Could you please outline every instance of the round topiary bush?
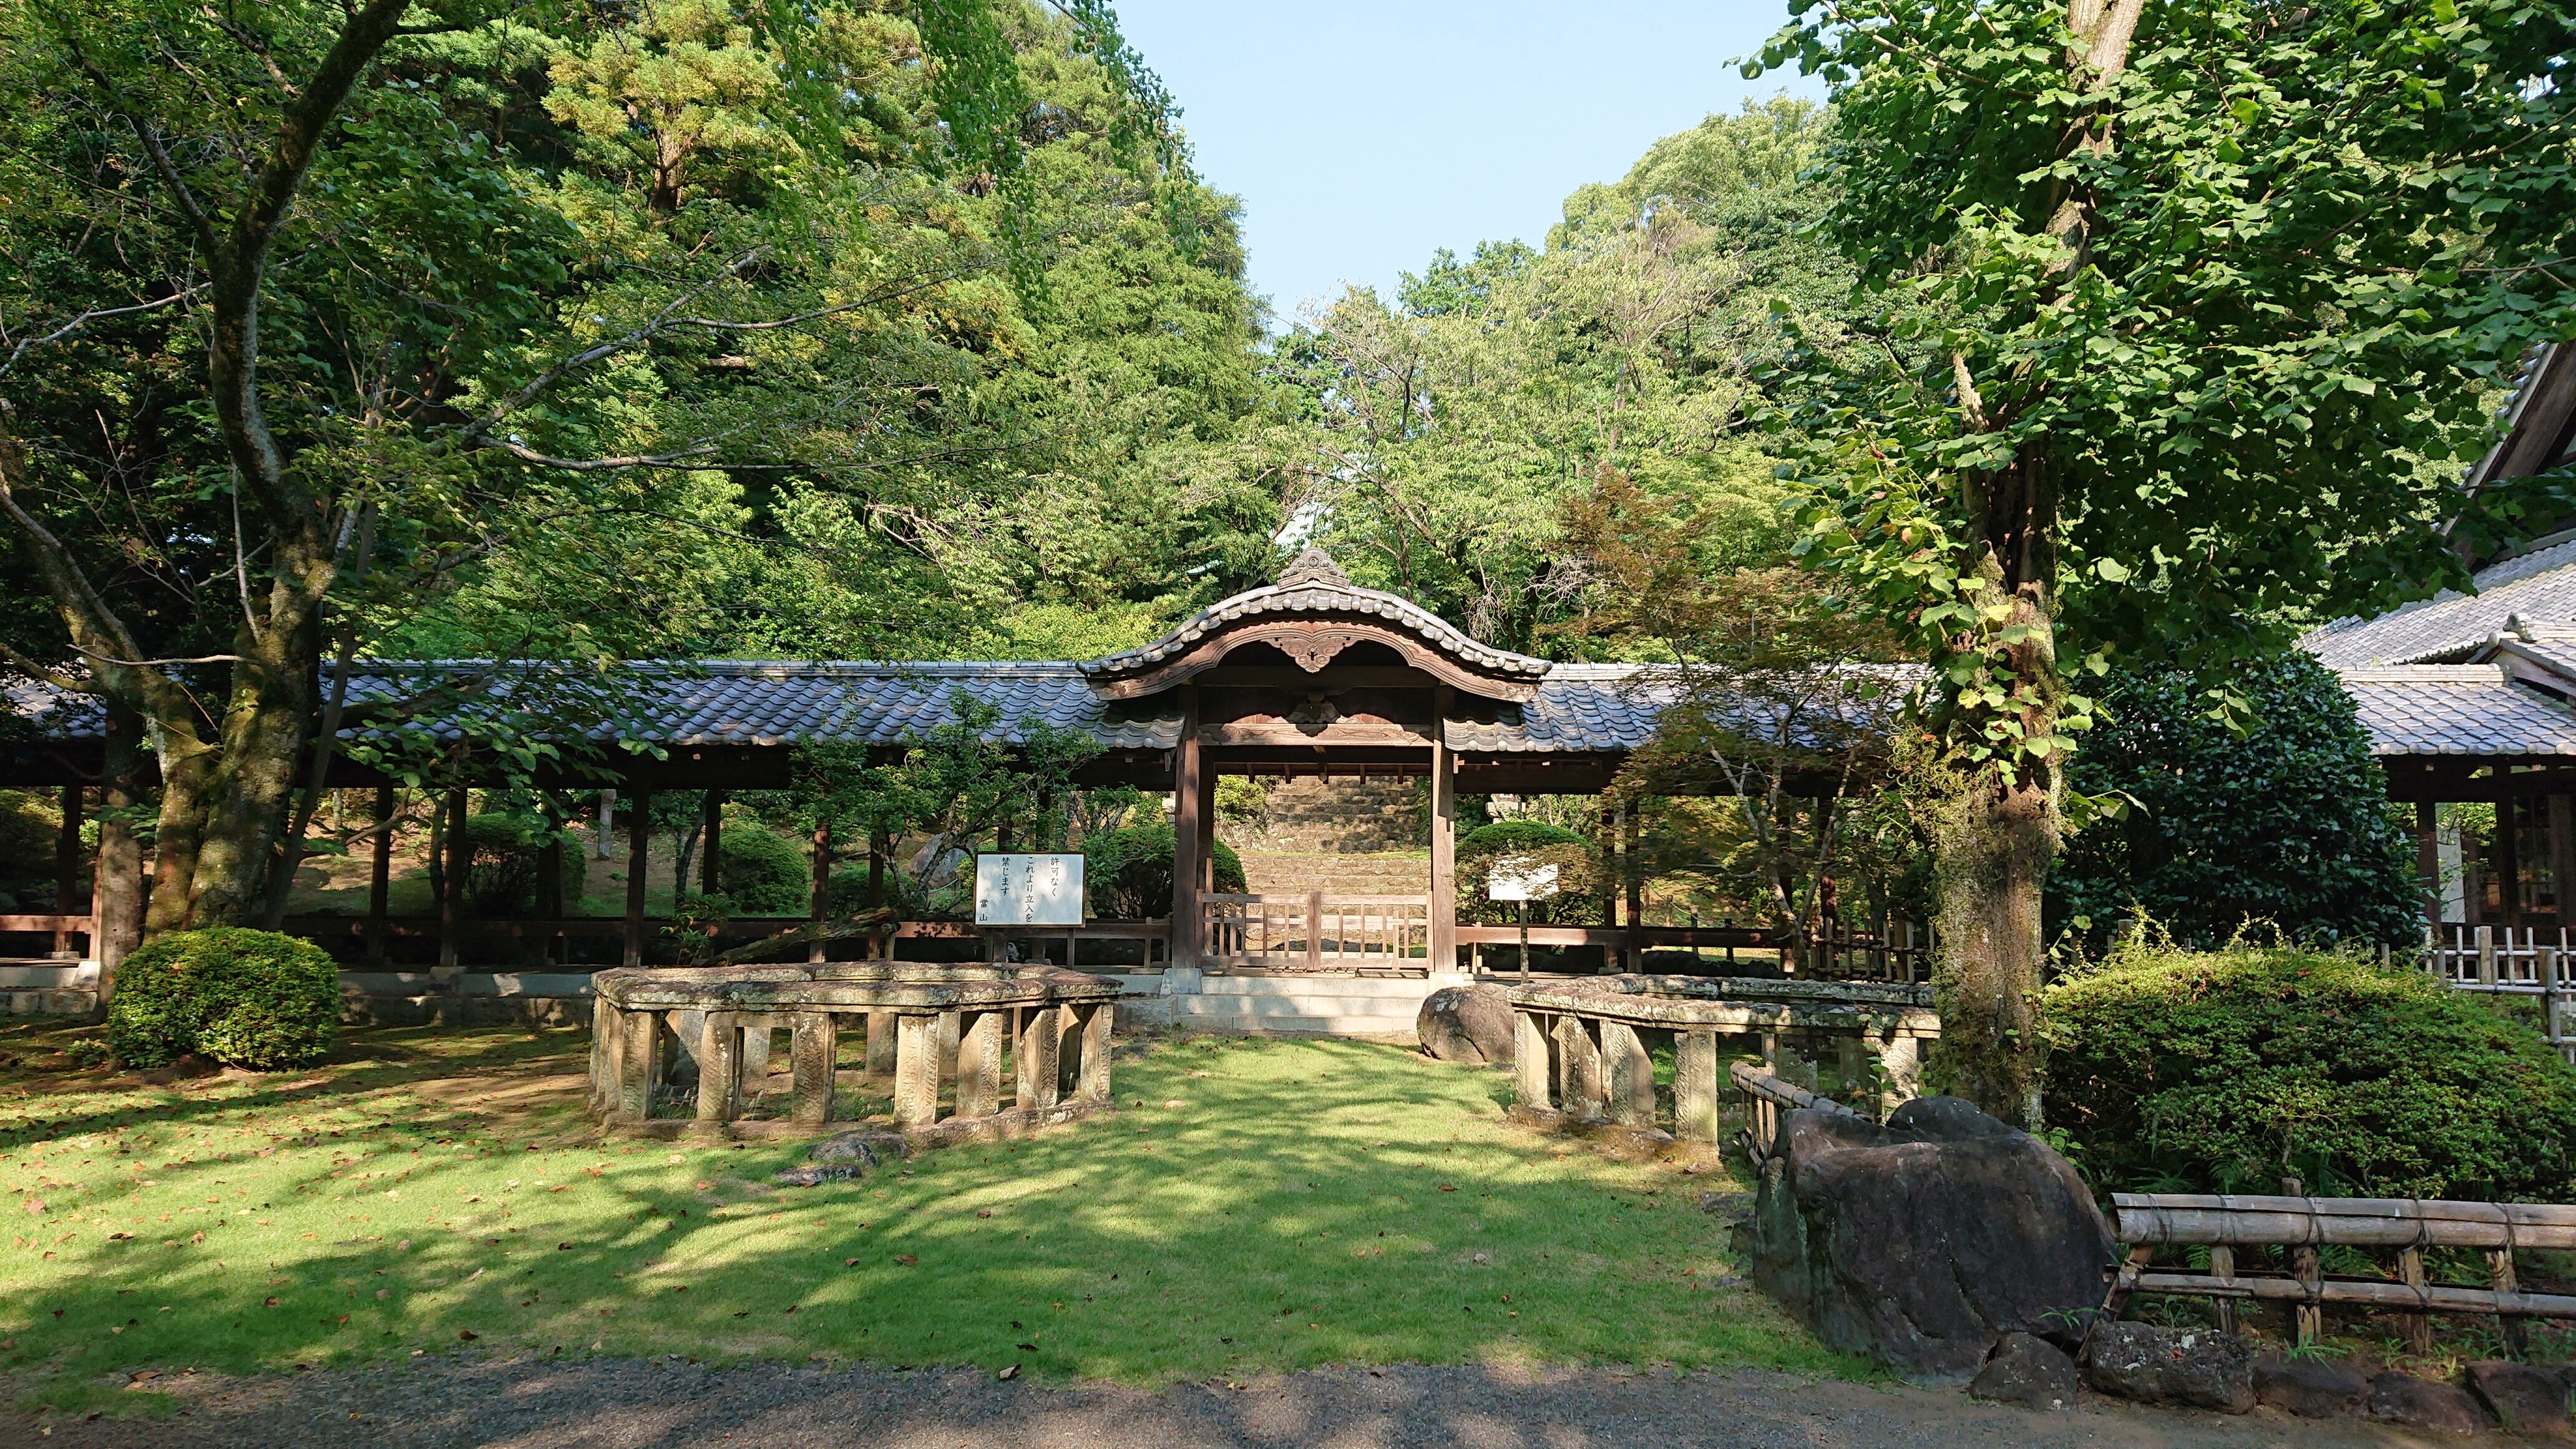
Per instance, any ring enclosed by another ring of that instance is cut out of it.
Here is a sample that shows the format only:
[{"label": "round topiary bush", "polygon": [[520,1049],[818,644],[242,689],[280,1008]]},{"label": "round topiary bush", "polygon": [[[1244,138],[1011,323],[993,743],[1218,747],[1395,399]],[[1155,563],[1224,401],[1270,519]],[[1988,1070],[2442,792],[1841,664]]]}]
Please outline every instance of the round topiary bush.
[{"label": "round topiary bush", "polygon": [[121,1064],[133,1068],[159,1067],[189,1053],[257,1070],[280,1070],[308,1065],[322,1057],[332,1042],[342,1005],[338,969],[326,952],[310,941],[246,928],[213,928],[170,934],[138,950],[120,965],[108,1012],[108,1043]]},{"label": "round topiary bush", "polygon": [[[1172,824],[1165,822],[1130,826],[1093,835],[1083,842],[1086,890],[1092,915],[1097,919],[1138,920],[1167,916],[1171,911],[1176,834]],[[1213,846],[1215,890],[1221,893],[1241,893],[1247,888],[1240,857],[1220,840]]]},{"label": "round topiary bush", "polygon": [[803,848],[774,831],[754,825],[728,824],[719,837],[719,881],[736,914],[747,916],[805,915],[811,908],[811,862]]},{"label": "round topiary bush", "polygon": [[2141,943],[2117,949],[2102,969],[2054,983],[2044,995],[2044,1028],[2050,1052],[2045,1107],[2050,1124],[2070,1133],[2099,1186],[2186,1185],[2198,1190],[2270,1192],[2284,1174],[2299,1176],[2314,1190],[2364,1195],[2557,1200],[2568,1190],[2576,1131],[2576,1074],[2537,1033],[2417,972],[2386,970],[2353,955],[2298,949],[2197,952]]}]

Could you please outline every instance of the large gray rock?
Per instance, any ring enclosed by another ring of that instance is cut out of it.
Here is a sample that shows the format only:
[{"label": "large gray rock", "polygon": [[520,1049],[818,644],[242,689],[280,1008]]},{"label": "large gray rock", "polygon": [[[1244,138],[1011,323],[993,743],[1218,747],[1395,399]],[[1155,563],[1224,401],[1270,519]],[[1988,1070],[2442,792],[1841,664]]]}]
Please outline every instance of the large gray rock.
[{"label": "large gray rock", "polygon": [[2370,1390],[2370,1381],[2356,1369],[2338,1359],[2288,1357],[2281,1354],[2267,1354],[2253,1365],[2254,1390],[2259,1403],[2302,1417],[2346,1417],[2357,1413]]},{"label": "large gray rock", "polygon": [[2509,1430],[2522,1434],[2564,1434],[2569,1427],[2568,1388],[2560,1373],[2525,1363],[2506,1360],[2473,1362],[2466,1367],[2465,1376],[2470,1393]]},{"label": "large gray rock", "polygon": [[2085,1368],[2086,1381],[2099,1391],[2140,1402],[2193,1406],[2237,1413],[2249,1411],[2256,1402],[2250,1348],[2235,1334],[2212,1329],[2177,1330],[2141,1323],[2121,1322],[2097,1325],[2090,1341]]},{"label": "large gray rock", "polygon": [[1437,1059],[1473,1065],[1514,1063],[1516,1054],[1514,1015],[1503,988],[1482,985],[1465,987],[1444,987],[1429,994],[1417,1014],[1417,1031],[1424,1050]]},{"label": "large gray rock", "polygon": [[2468,1392],[2450,1384],[2419,1379],[2390,1370],[2372,1379],[2365,1410],[2372,1420],[2441,1433],[2468,1434],[2485,1432],[2492,1425],[2487,1415]]},{"label": "large gray rock", "polygon": [[2072,1408],[2077,1398],[2078,1372],[2072,1359],[2054,1344],[2025,1333],[2009,1333],[2002,1338],[1970,1384],[1968,1392],[1972,1398],[2043,1410]]},{"label": "large gray rock", "polygon": [[1807,1109],[1783,1114],[1774,1165],[1760,1183],[1750,1239],[1755,1281],[1835,1349],[1868,1355],[1912,1379],[1955,1383],[1977,1373],[1999,1336],[2016,1332],[2072,1343],[2086,1311],[2099,1306],[2114,1247],[2109,1230],[2072,1165],[2044,1144],[1954,1098],[1908,1101],[1884,1125]]}]

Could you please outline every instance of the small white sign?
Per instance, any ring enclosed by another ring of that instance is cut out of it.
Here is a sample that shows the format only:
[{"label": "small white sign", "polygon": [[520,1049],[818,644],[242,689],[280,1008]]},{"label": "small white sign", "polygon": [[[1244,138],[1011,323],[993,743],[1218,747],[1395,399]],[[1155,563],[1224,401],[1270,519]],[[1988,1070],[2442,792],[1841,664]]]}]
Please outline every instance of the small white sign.
[{"label": "small white sign", "polygon": [[976,858],[976,924],[983,926],[1078,926],[1084,923],[1085,857],[1078,853],[979,853]]},{"label": "small white sign", "polygon": [[1559,867],[1554,864],[1541,864],[1521,858],[1509,858],[1497,862],[1489,872],[1486,892],[1489,899],[1495,901],[1525,901],[1550,899],[1558,893]]}]

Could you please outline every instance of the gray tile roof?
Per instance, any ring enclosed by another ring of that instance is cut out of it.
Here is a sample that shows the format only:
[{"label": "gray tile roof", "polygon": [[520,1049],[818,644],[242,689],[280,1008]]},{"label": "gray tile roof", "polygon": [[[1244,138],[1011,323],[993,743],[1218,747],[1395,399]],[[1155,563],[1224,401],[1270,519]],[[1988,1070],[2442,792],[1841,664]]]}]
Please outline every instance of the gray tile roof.
[{"label": "gray tile roof", "polygon": [[2576,535],[2482,568],[2474,576],[2478,592],[2468,595],[2447,591],[2433,599],[2410,605],[2373,619],[2338,621],[2307,634],[2298,643],[2329,666],[2339,668],[2410,664],[2462,658],[2499,632],[2515,617],[2541,624],[2576,623]]},{"label": "gray tile roof", "polygon": [[1396,595],[1353,585],[1321,550],[1309,549],[1273,584],[1246,591],[1214,603],[1150,644],[1081,663],[1081,670],[1104,679],[1136,674],[1178,657],[1227,624],[1268,615],[1343,615],[1371,619],[1416,635],[1442,653],[1485,672],[1526,680],[1543,679],[1552,668],[1548,661],[1499,649],[1475,640],[1436,615]]},{"label": "gray tile roof", "polygon": [[2379,755],[2443,755],[2466,756],[2576,755],[2576,712],[2536,691],[2510,683],[2503,667],[2485,664],[2348,668],[2337,671]]},{"label": "gray tile roof", "polygon": [[[802,741],[889,745],[959,719],[956,698],[961,692],[995,707],[993,738],[1021,743],[1026,719],[1089,734],[1108,749],[1171,749],[1179,735],[1178,709],[1150,699],[1129,704],[1102,699],[1076,662],[774,662],[714,660],[677,668],[638,664],[630,700],[645,738],[666,746],[776,746]],[[1619,752],[1643,743],[1672,690],[1636,687],[1637,666],[1554,665],[1526,704],[1500,707],[1497,722],[1452,721],[1447,732],[1452,747],[1467,753]],[[22,681],[9,686],[10,711],[25,732],[54,739],[96,739],[101,729],[97,703]],[[414,697],[440,681],[497,673],[483,663],[374,661],[351,677],[351,699],[383,701]],[[430,727],[441,738],[461,738],[464,723],[448,717]]]}]

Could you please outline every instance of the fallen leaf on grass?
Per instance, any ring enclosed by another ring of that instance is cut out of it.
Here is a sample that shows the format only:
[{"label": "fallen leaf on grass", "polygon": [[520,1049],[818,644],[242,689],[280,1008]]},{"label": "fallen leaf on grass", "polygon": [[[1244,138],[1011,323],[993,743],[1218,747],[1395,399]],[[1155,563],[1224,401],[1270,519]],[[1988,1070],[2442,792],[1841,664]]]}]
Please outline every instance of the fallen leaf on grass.
[{"label": "fallen leaf on grass", "polygon": [[278,1297],[274,1296],[270,1296],[264,1299],[263,1307],[274,1307],[278,1306],[280,1301]]},{"label": "fallen leaf on grass", "polygon": [[845,1259],[844,1267],[856,1267],[861,1261],[857,1256]]},{"label": "fallen leaf on grass", "polygon": [[1444,1183],[1439,1185],[1438,1190],[1444,1193],[1450,1193],[1458,1190],[1454,1185]]},{"label": "fallen leaf on grass", "polygon": [[480,1336],[472,1330],[467,1329],[460,1331],[459,1337],[460,1341],[474,1341]]},{"label": "fallen leaf on grass", "polygon": [[895,1256],[894,1261],[901,1265],[910,1266],[917,1264],[917,1256],[912,1254],[899,1254]]},{"label": "fallen leaf on grass", "polygon": [[997,1375],[998,1380],[1007,1381],[1017,1378],[1019,1371],[1019,1366],[1015,1364],[1007,1367]]}]

